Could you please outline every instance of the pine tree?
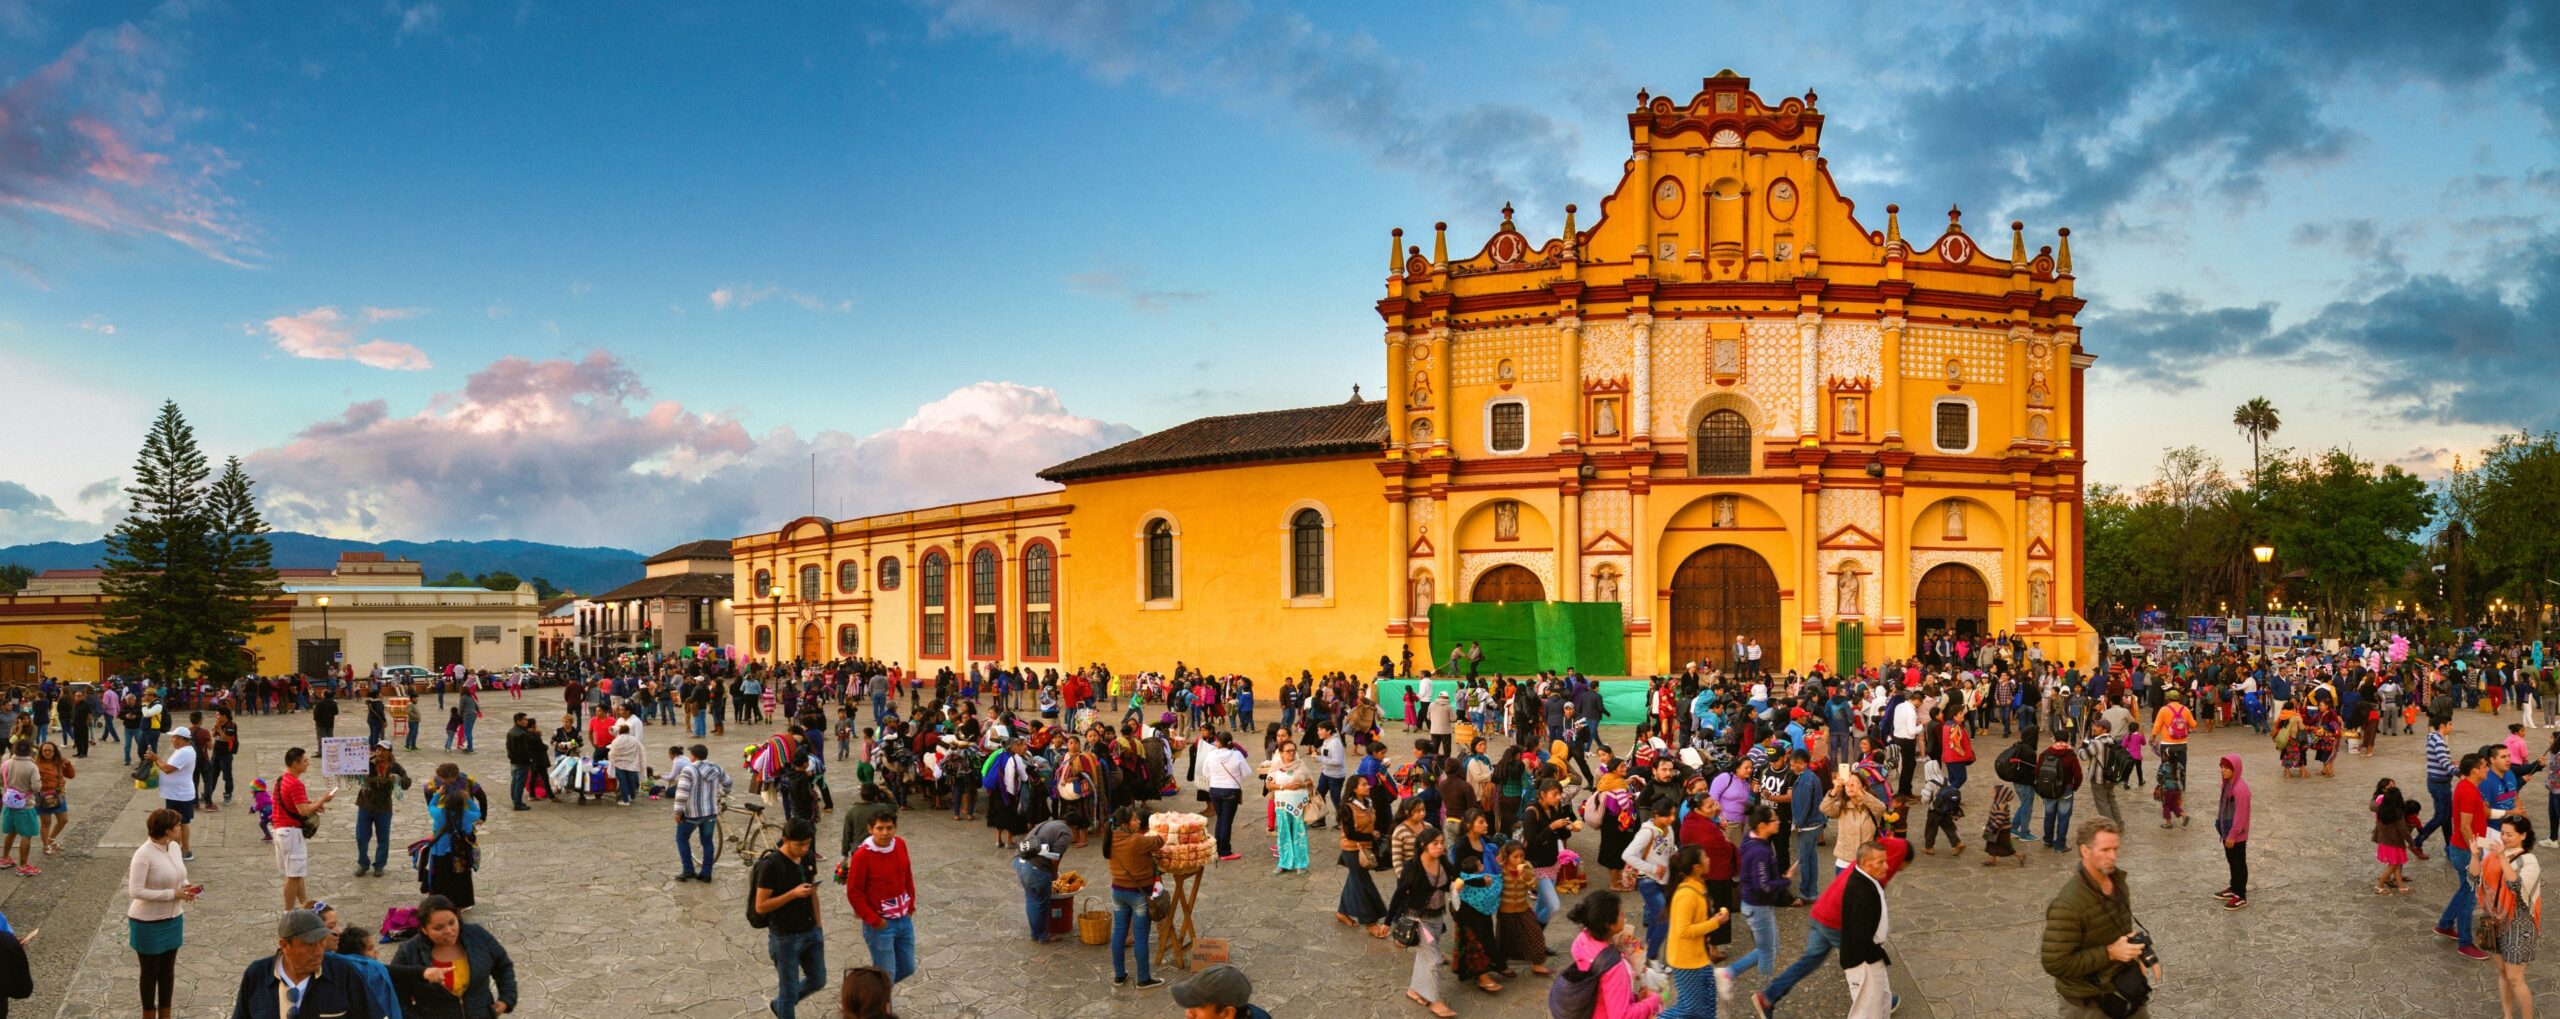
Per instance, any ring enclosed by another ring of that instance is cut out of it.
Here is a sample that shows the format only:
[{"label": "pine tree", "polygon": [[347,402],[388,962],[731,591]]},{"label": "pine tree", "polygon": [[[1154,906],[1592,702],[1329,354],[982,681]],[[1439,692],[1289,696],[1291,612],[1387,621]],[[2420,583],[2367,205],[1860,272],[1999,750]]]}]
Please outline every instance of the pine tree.
[{"label": "pine tree", "polygon": [[128,662],[146,676],[167,680],[182,678],[205,646],[205,607],[212,599],[212,572],[208,555],[207,462],[174,400],[165,404],[137,457],[127,514],[104,540],[101,621],[83,652],[112,661]]},{"label": "pine tree", "polygon": [[223,471],[209,490],[206,508],[213,599],[204,612],[206,645],[201,653],[207,677],[222,682],[250,672],[255,664],[245,646],[249,637],[272,632],[273,627],[257,623],[260,604],[271,598],[277,575],[271,564],[272,544],[251,490],[252,484],[237,456],[227,458]]}]

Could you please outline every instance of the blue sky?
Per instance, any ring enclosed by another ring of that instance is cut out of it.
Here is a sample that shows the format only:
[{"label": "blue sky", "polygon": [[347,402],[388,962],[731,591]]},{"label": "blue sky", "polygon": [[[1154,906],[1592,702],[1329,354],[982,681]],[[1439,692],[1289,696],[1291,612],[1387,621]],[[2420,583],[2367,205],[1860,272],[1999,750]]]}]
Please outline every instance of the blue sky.
[{"label": "blue sky", "polygon": [[1122,2],[606,6],[460,0],[329,5],[0,0],[0,369],[19,396],[1,404],[0,541],[94,537],[158,401],[179,399],[211,452],[247,458],[278,526],[371,538],[504,537],[645,547],[766,527],[809,508],[813,452],[822,511],[852,513],[1036,488],[1029,471],[1103,443],[1207,413],[1322,403],[1377,385],[1378,298],[1387,228],[1451,220],[1454,245],[1472,248],[1509,200],[1542,237],[1615,181],[1636,88],[1682,95],[1725,66],[1767,95],[1821,92],[1833,171],[1857,201],[2073,228],[2089,346],[2103,357],[2089,415],[2094,476],[2138,482],[2167,446],[2196,443],[2245,461],[2229,408],[2265,394],[2285,412],[2279,443],[2431,468],[2514,427],[2560,427],[2550,320],[2560,309],[2559,24],[2546,6],[2337,4],[2288,13],[2192,3],[2020,20],[2013,5],[1933,7],[1929,24],[1897,24],[1858,4],[1615,7]]}]

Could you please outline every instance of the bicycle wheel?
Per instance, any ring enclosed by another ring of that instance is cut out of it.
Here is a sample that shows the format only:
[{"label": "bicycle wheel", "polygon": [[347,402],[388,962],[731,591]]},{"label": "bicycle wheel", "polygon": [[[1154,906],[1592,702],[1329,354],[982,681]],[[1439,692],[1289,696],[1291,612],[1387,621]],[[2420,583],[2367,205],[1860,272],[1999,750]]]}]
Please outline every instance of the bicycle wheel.
[{"label": "bicycle wheel", "polygon": [[703,864],[703,870],[706,875],[716,863],[724,844],[725,834],[725,825],[721,822],[720,815],[715,814],[711,820],[712,829],[710,843],[707,853],[710,858]]},{"label": "bicycle wheel", "polygon": [[764,825],[750,821],[739,834],[738,844],[739,856],[750,868],[760,855],[761,839]]}]

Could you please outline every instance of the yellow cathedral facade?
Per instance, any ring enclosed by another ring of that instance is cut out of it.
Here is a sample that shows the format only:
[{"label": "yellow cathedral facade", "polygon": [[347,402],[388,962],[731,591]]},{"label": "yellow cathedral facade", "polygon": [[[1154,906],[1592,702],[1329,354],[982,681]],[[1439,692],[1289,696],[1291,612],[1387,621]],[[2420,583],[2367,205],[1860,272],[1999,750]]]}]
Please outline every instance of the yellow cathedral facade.
[{"label": "yellow cathedral facade", "polygon": [[1769,102],[1728,70],[1685,101],[1639,92],[1624,175],[1582,228],[1567,205],[1560,236],[1533,242],[1508,207],[1474,253],[1451,256],[1446,223],[1423,245],[1396,231],[1381,299],[1385,399],[1198,419],[1047,469],[1056,492],[840,521],[811,517],[734,540],[740,644],[759,660],[868,655],[922,671],[978,665],[1171,670],[1174,663],[1259,676],[1368,668],[1405,648],[1428,662],[1434,606],[1560,602],[1614,606],[1625,670],[1638,676],[1731,661],[1738,640],[1757,642],[1770,669],[1834,668],[1909,655],[1929,638],[2016,635],[2054,659],[2093,659],[2081,619],[2082,353],[2068,231],[2030,248],[2021,223],[1977,241],[1957,211],[1906,236],[1894,205],[1872,229],[1835,185],[1818,146],[1823,119],[1812,93]]}]

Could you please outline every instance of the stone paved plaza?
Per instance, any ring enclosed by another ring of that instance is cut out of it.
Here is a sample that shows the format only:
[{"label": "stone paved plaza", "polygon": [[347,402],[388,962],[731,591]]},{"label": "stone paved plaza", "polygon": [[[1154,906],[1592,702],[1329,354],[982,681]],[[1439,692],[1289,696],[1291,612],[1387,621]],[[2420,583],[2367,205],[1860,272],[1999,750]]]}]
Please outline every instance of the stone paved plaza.
[{"label": "stone paved plaza", "polygon": [[[2495,1009],[2492,964],[2464,961],[2428,930],[2452,883],[2442,859],[2412,866],[2417,894],[2376,898],[2364,796],[2383,774],[2423,793],[2419,737],[2385,737],[2382,757],[2345,759],[2334,778],[2283,781],[2261,736],[2227,729],[2195,740],[2194,827],[2163,832],[2146,789],[2122,795],[2130,830],[2124,857],[2139,915],[2158,939],[2169,974],[2152,1014],[2198,1017],[2492,1015]],[[526,814],[505,810],[499,738],[485,729],[482,754],[403,753],[413,775],[459,758],[490,788],[498,807],[485,830],[479,906],[470,916],[502,939],[519,967],[523,1015],[749,1017],[762,1013],[774,981],[760,934],[743,925],[744,867],[724,859],[715,885],[677,884],[666,805],[544,805]],[[918,976],[902,987],[898,1008],[907,1017],[1178,1016],[1164,992],[1114,991],[1106,950],[1067,940],[1041,947],[1024,940],[1012,870],[984,827],[917,810],[902,829],[915,848],[921,896]],[[1905,1018],[2051,1015],[2050,985],[2035,961],[2042,911],[2073,857],[2030,848],[2027,867],[1989,870],[1941,852],[1919,858],[1892,887],[1893,951]],[[1338,926],[1330,916],[1340,877],[1319,844],[1318,864],[1306,877],[1272,875],[1260,822],[1238,825],[1243,862],[1211,868],[1196,919],[1202,936],[1227,938],[1275,1017],[1423,1015],[1400,995],[1409,964],[1399,949]],[[22,1014],[98,1018],[131,1014],[135,963],[124,942],[122,874],[153,800],[132,794],[114,748],[97,749],[74,787],[73,853],[39,861],[46,875],[0,883],[0,903],[22,931],[39,923],[38,996]],[[199,816],[192,876],[209,890],[191,912],[177,980],[180,1017],[225,1016],[241,966],[271,950],[279,886],[247,805],[247,778],[276,772],[284,747],[312,741],[308,716],[250,717],[235,809]],[[387,878],[353,878],[352,792],[341,796],[312,847],[312,889],[361,924],[417,897],[397,864]],[[2251,908],[2227,913],[2208,894],[2223,885],[2222,857],[2211,829],[2213,760],[2240,751],[2257,789]],[[1526,980],[1492,998],[1449,979],[1444,986],[1461,1015],[1522,1019],[1544,1015],[1542,982]],[[839,887],[826,886],[827,961],[834,973],[866,959]],[[1784,1003],[1783,1016],[1837,1016],[1846,1000],[1836,969],[1825,968]],[[415,798],[400,804],[392,840],[395,850],[427,832]],[[1969,803],[1987,804],[1988,759],[2003,743],[1986,735]],[[2463,713],[2457,742],[2477,744],[2493,734],[2490,718]],[[1803,944],[1804,913],[1788,910],[1781,925],[1786,960]],[[543,719],[557,716],[557,695],[539,690],[520,703]],[[1068,866],[1101,877],[1098,849],[1072,852]],[[494,722],[521,708],[501,696],[487,703]],[[724,759],[746,738],[736,727],[722,743]],[[1979,835],[1979,814],[1962,823],[1969,844]],[[2535,782],[2523,801],[2541,812]],[[833,831],[820,844],[832,861]]]}]

